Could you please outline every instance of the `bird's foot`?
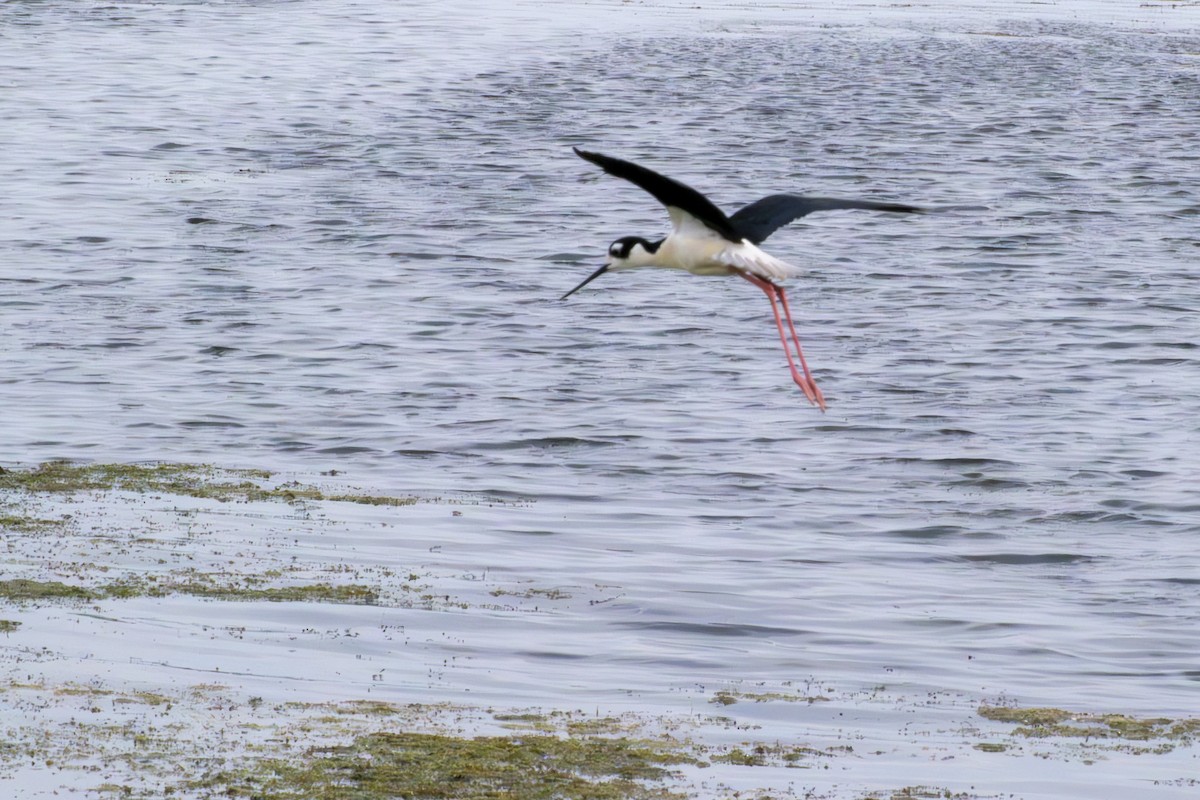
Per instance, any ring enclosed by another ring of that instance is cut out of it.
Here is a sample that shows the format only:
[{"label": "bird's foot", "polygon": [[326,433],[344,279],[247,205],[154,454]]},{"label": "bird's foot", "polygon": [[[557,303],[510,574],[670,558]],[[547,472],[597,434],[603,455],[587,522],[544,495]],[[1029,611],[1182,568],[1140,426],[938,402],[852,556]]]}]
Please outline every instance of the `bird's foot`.
[{"label": "bird's foot", "polygon": [[822,392],[811,377],[803,376],[797,373],[793,375],[795,382],[803,392],[811,404],[818,407],[822,412],[826,411],[827,406]]}]

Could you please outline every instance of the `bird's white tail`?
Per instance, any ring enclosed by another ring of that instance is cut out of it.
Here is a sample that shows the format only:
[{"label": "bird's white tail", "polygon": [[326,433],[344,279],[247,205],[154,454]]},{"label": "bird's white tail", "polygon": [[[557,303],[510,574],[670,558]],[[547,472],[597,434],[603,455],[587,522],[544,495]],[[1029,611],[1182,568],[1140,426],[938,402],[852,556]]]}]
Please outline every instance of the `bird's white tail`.
[{"label": "bird's white tail", "polygon": [[804,274],[805,270],[768,254],[753,244],[744,242],[728,247],[718,254],[717,259],[728,265],[772,281],[778,281]]}]

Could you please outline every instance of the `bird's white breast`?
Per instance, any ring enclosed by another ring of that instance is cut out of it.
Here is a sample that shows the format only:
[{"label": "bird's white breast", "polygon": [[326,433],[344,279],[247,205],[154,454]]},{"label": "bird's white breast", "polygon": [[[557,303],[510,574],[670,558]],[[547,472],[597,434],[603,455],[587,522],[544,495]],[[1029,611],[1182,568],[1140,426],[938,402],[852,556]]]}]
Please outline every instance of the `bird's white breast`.
[{"label": "bird's white breast", "polygon": [[661,245],[657,254],[662,266],[685,270],[698,275],[727,275],[731,273],[730,265],[720,260],[720,255],[731,243],[715,234],[711,236],[688,236],[680,234],[673,234]]}]

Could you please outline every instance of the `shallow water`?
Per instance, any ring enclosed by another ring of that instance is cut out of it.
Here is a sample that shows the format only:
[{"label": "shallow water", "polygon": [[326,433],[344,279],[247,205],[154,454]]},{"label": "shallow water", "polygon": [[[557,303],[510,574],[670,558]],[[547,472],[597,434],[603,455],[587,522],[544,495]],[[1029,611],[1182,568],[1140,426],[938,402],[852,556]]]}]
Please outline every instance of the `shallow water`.
[{"label": "shallow water", "polygon": [[[717,687],[818,680],[852,693],[885,684],[905,698],[937,693],[1147,715],[1200,715],[1200,557],[1198,328],[1200,9],[1190,4],[1057,3],[795,6],[570,4],[548,14],[537,4],[384,4],[377,2],[223,4],[18,3],[0,9],[0,176],[5,187],[0,274],[0,462],[166,460],[260,467],[308,478],[330,468],[372,491],[492,499],[455,516],[443,505],[361,510],[299,554],[452,576],[473,611],[267,606],[246,640],[198,649],[195,619],[235,628],[245,608],[185,599],[120,606],[129,636],[145,636],[145,669],[102,655],[109,680],[154,681],[160,667],[242,672],[258,693],[529,705],[686,710]],[[560,303],[619,234],[659,235],[667,221],[653,201],[572,156],[572,144],[637,160],[696,186],[728,209],[775,190],[896,200],[936,209],[920,218],[845,212],[815,215],[774,235],[768,250],[813,272],[790,289],[808,358],[831,405],[824,416],[808,406],[789,379],[762,295],[742,282],[653,273],[610,274]],[[1059,798],[1128,797],[1142,767],[1121,761],[1100,781],[1023,762],[1024,773],[987,778],[972,760],[964,777],[980,790]],[[572,598],[531,614],[480,610],[494,582],[560,589]],[[739,703],[764,739],[843,723]],[[58,677],[89,673],[76,618],[57,610]],[[312,637],[299,663],[288,631],[356,629],[354,638]],[[400,623],[419,655],[398,658],[387,625]],[[961,774],[942,766],[923,781],[954,786]],[[840,787],[885,785],[868,769]],[[132,620],[172,631],[168,638],[139,632]],[[1155,779],[1187,773],[1162,764]]]}]

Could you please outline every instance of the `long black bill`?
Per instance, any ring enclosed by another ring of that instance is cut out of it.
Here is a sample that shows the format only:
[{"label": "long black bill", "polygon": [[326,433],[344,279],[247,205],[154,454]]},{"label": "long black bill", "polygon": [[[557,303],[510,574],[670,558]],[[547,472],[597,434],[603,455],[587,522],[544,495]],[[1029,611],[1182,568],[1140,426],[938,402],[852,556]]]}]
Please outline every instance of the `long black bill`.
[{"label": "long black bill", "polygon": [[560,300],[564,300],[571,295],[610,269],[607,264],[597,270],[574,288],[565,294]]}]

